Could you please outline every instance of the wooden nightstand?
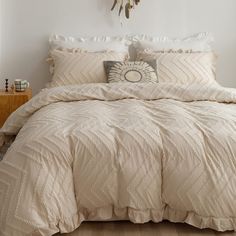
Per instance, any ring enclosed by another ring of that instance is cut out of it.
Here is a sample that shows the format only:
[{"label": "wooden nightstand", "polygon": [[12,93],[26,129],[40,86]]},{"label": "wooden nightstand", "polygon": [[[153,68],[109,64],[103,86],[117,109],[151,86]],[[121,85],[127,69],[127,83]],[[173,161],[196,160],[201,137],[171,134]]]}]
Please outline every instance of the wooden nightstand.
[{"label": "wooden nightstand", "polygon": [[32,91],[30,88],[23,92],[16,92],[11,90],[8,92],[6,92],[2,90],[0,90],[0,129],[4,123],[11,113],[13,112],[19,107],[28,101],[32,98]]}]

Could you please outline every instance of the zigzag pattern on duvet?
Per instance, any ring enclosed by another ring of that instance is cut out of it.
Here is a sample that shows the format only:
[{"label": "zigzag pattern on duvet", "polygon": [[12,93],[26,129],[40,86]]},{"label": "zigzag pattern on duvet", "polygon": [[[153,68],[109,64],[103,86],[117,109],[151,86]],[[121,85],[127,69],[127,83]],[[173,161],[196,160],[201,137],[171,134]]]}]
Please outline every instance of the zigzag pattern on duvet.
[{"label": "zigzag pattern on duvet", "polygon": [[[175,221],[188,222],[199,227],[210,227],[220,230],[235,229],[236,203],[236,177],[235,173],[236,161],[236,112],[235,108],[236,96],[235,90],[228,90],[217,86],[213,87],[190,86],[188,91],[181,86],[163,84],[158,86],[140,85],[92,85],[58,88],[44,91],[15,113],[3,127],[3,131],[18,132],[19,127],[24,124],[15,141],[0,164],[0,234],[5,235],[52,235],[60,230],[64,232],[72,231],[84,220],[90,219],[107,220],[115,218],[128,219],[134,222],[141,223],[151,220],[158,222],[165,218]],[[176,209],[176,215],[168,214],[168,209]],[[219,103],[224,100],[232,104]],[[214,102],[205,101],[207,97]],[[171,95],[175,99],[168,99]],[[191,213],[191,219],[187,216]]]}]

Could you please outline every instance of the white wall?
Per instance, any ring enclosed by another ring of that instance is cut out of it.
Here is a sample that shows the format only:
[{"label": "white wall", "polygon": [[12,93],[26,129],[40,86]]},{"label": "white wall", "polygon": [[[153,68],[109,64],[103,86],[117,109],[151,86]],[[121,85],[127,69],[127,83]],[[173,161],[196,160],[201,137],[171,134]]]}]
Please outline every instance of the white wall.
[{"label": "white wall", "polygon": [[1,69],[0,75],[2,88],[4,85],[4,77],[13,80],[17,78],[30,80],[34,92],[39,91],[49,79],[48,67],[45,61],[47,54],[48,47],[47,40],[51,33],[56,33],[75,36],[82,35],[117,35],[143,33],[154,35],[166,35],[179,37],[202,31],[210,31],[214,33],[216,40],[215,47],[219,55],[218,79],[221,84],[232,87],[236,87],[236,60],[234,59],[236,56],[236,0],[142,0],[129,21],[124,20],[122,27],[120,21],[115,12],[110,13],[110,8],[112,4],[113,0],[1,0],[0,25],[1,35],[0,39],[1,47],[0,63]]}]

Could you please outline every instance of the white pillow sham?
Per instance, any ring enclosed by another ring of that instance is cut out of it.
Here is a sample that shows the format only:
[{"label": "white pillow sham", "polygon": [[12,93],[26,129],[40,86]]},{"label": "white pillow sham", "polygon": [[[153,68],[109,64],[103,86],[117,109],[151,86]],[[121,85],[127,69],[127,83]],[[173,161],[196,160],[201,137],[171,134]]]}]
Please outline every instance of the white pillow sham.
[{"label": "white pillow sham", "polygon": [[201,33],[190,36],[182,39],[165,37],[154,37],[145,35],[137,36],[133,36],[132,38],[133,44],[137,51],[148,49],[155,51],[161,51],[165,52],[170,50],[174,51],[183,50],[181,51],[203,52],[207,52],[212,51],[212,44],[214,41],[213,35],[211,33],[206,32],[202,33]]},{"label": "white pillow sham", "polygon": [[106,83],[107,81],[106,75],[103,63],[104,61],[113,60],[122,61],[127,60],[128,56],[127,52],[87,52],[81,51],[74,53],[66,52],[68,51],[53,50],[51,53],[52,61],[54,65],[54,73],[51,82],[46,86],[50,88],[53,87],[71,85],[89,83]]},{"label": "white pillow sham", "polygon": [[66,37],[61,35],[53,34],[49,39],[50,46],[50,50],[58,49],[60,50],[64,50],[69,49],[69,50],[78,48],[86,50],[92,52],[112,51],[121,52],[127,52],[130,44],[130,41],[126,38],[128,37],[110,37],[106,36],[84,37],[77,37],[79,38],[71,37]]},{"label": "white pillow sham", "polygon": [[215,78],[216,80],[216,63],[217,57],[213,52],[179,53],[162,53],[146,51],[144,52],[139,52],[137,56],[137,60],[144,60],[144,61],[157,59],[157,70],[158,78],[160,82],[164,82],[180,84],[186,84],[199,83],[203,84],[210,83],[216,83]]}]

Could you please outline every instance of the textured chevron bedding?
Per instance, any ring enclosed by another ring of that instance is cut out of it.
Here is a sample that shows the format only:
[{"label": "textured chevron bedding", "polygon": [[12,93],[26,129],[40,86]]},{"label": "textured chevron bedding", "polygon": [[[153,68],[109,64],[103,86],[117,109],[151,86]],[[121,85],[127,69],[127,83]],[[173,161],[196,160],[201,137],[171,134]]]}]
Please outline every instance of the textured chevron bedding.
[{"label": "textured chevron bedding", "polygon": [[165,219],[175,222],[185,222],[200,228],[207,227],[221,231],[236,229],[236,90],[223,88],[218,85],[204,85],[146,84],[134,84],[119,83],[115,84],[89,84],[48,89],[41,92],[26,104],[11,115],[1,130],[2,145],[9,134],[18,134],[15,140],[0,163],[0,235],[8,236],[39,235],[49,236],[57,232],[70,232],[77,228],[83,221],[90,220],[108,221],[113,220],[130,220],[136,223],[142,223],[150,221],[159,222]]}]

